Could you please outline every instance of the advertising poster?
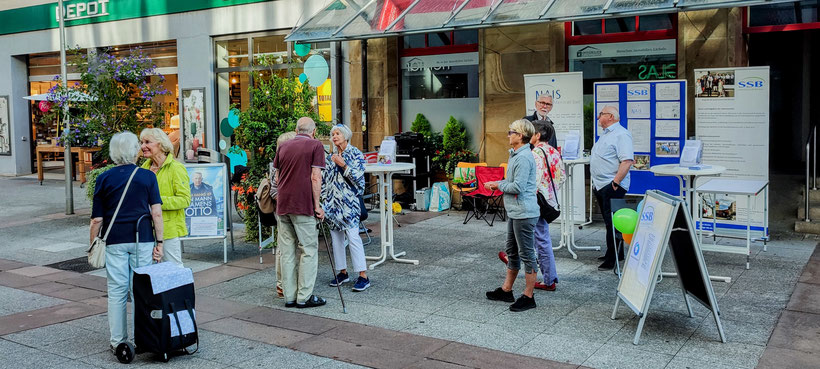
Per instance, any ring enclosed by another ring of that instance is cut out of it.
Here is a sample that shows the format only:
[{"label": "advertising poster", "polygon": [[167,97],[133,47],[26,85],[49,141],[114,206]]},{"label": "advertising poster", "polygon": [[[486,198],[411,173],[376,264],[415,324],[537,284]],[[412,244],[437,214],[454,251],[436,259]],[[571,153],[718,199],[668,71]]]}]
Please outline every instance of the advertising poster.
[{"label": "advertising poster", "polygon": [[[656,176],[650,170],[651,166],[667,164],[678,164],[681,149],[686,138],[686,80],[668,80],[667,81],[627,82],[598,82],[594,84],[596,115],[606,106],[611,106],[617,109],[620,115],[620,124],[631,133],[633,142],[634,163],[630,173],[631,183],[627,194],[642,195],[648,190],[657,189],[676,196],[680,192],[678,180],[674,177]],[[602,131],[596,122],[594,139],[598,140]]]},{"label": "advertising poster", "polygon": [[182,89],[182,101],[181,105],[182,109],[182,131],[185,135],[184,146],[185,150],[191,150],[195,146],[200,147],[205,145],[205,107],[204,103],[205,93],[205,88],[194,88],[192,89]]},{"label": "advertising poster", "polygon": [[[721,178],[768,180],[769,164],[769,67],[719,68],[696,69],[694,74],[696,127],[697,138],[703,141],[702,163],[727,167]],[[717,228],[741,230],[745,232],[747,215],[751,211],[753,233],[761,234],[769,231],[763,229],[764,196],[753,198],[751,210],[746,205],[746,199],[740,196],[720,195],[704,195],[702,201],[704,222],[703,229],[712,230],[712,218],[716,217]]]},{"label": "advertising poster", "polygon": [[0,96],[0,155],[11,155],[11,144],[10,125],[8,103],[8,96]]},{"label": "advertising poster", "polygon": [[225,201],[226,197],[226,179],[225,166],[221,164],[186,164],[190,182],[191,200],[191,205],[185,210],[186,222],[189,231],[188,238],[220,238],[225,237],[226,233]]},{"label": "advertising poster", "polygon": [[[522,116],[535,114],[535,101],[541,94],[548,94],[553,97],[553,107],[547,116],[553,121],[559,148],[563,147],[566,135],[570,132],[577,132],[580,137],[579,147],[584,148],[583,109],[583,74],[579,72],[564,73],[532,74],[524,75],[526,98],[525,104],[527,108],[526,112],[522,112]],[[585,172],[582,166],[578,164],[574,171],[571,185],[573,189],[573,219],[578,222],[585,222],[585,198],[587,194],[585,186]]]}]

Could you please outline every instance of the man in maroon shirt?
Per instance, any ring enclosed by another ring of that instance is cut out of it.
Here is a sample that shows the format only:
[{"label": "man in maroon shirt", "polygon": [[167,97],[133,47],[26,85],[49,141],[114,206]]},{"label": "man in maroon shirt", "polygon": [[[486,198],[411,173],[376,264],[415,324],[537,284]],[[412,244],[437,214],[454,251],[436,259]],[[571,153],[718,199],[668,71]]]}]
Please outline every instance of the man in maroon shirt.
[{"label": "man in maroon shirt", "polygon": [[[283,291],[287,307],[307,308],[324,305],[327,301],[312,294],[314,288],[318,264],[318,240],[317,219],[324,219],[324,212],[320,203],[322,172],[325,166],[324,148],[320,141],[314,139],[316,124],[311,118],[304,117],[297,120],[296,137],[281,144],[277,151],[273,164],[276,172],[275,180],[278,187],[277,204],[278,226],[278,245],[281,249],[280,263]],[[301,254],[297,265],[296,256],[297,246]]]}]

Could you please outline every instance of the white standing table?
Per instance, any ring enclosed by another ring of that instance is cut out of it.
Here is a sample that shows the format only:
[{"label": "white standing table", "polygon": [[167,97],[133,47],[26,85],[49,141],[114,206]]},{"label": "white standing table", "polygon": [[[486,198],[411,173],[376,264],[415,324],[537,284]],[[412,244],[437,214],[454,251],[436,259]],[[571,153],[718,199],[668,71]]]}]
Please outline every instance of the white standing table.
[{"label": "white standing table", "polygon": [[376,175],[378,178],[378,190],[379,198],[380,228],[381,252],[379,256],[366,256],[366,260],[376,260],[375,263],[370,264],[369,269],[372,270],[377,266],[385,262],[389,256],[393,260],[397,262],[418,265],[419,260],[399,259],[407,253],[405,252],[395,253],[394,247],[393,230],[393,217],[392,206],[384,204],[392,204],[393,188],[393,183],[392,176],[398,172],[408,172],[415,169],[415,165],[411,163],[396,163],[388,165],[378,164],[365,164],[365,173]]},{"label": "white standing table", "polygon": [[[717,165],[711,165],[707,168],[697,169],[691,169],[688,167],[682,167],[678,164],[664,164],[650,167],[650,171],[657,176],[675,176],[679,181],[680,197],[684,202],[686,208],[692,215],[693,220],[697,216],[694,211],[699,207],[693,207],[694,191],[696,182],[698,177],[711,176],[719,176],[726,171],[725,167]],[[715,276],[709,276],[711,280],[723,281],[727,283],[731,283],[731,277]],[[662,277],[676,277],[677,273],[667,272],[661,272]],[[696,232],[703,226],[697,227],[701,223],[696,223]],[[700,236],[697,241],[700,242]]]},{"label": "white standing table", "polygon": [[573,250],[573,248],[581,250],[600,250],[600,246],[580,246],[576,245],[574,232],[576,224],[574,217],[574,195],[572,183],[574,168],[579,165],[583,168],[584,165],[589,165],[590,161],[590,157],[582,157],[577,159],[563,161],[565,172],[567,177],[563,185],[560,195],[561,212],[560,216],[561,222],[561,236],[558,247],[553,247],[553,250],[557,250],[566,246],[573,259],[577,259],[577,255]]},{"label": "white standing table", "polygon": [[[751,233],[752,201],[752,197],[756,197],[763,192],[764,198],[763,232],[764,250],[766,252],[766,242],[768,239],[766,232],[768,228],[768,200],[769,182],[766,180],[749,180],[721,178],[715,178],[696,188],[696,194],[702,194],[706,193],[736,195],[746,196],[747,200],[746,248],[742,248],[722,245],[717,245],[716,240],[716,214],[713,212],[712,220],[713,224],[712,232],[713,238],[713,245],[703,245],[702,249],[708,251],[722,252],[740,254],[745,254],[747,258],[746,263],[746,269],[750,269],[750,256],[751,252],[750,248],[752,239]],[[702,214],[699,200],[698,205],[698,219],[702,229]]]}]

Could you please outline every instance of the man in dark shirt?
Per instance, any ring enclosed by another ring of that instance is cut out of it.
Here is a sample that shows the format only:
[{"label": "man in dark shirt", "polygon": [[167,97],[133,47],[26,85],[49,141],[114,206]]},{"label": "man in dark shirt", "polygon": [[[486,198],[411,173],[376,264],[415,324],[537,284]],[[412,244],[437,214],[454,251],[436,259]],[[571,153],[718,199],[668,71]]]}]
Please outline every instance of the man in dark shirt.
[{"label": "man in dark shirt", "polygon": [[[535,103],[535,112],[531,115],[523,117],[531,122],[539,120],[543,120],[547,122],[552,126],[554,125],[553,121],[547,116],[553,107],[553,97],[546,93],[538,96]],[[549,145],[557,149],[557,141],[555,133],[548,141]]]},{"label": "man in dark shirt", "polygon": [[[280,261],[283,291],[287,307],[303,308],[325,305],[325,300],[312,294],[314,288],[318,264],[318,242],[317,219],[324,219],[324,212],[320,203],[322,172],[325,166],[324,149],[323,144],[314,138],[316,126],[314,121],[306,116],[297,120],[296,137],[283,143],[278,148],[273,164],[276,171],[275,181],[278,188],[277,202],[278,230],[278,245],[281,249]],[[301,254],[297,265],[296,256],[297,246]]]}]

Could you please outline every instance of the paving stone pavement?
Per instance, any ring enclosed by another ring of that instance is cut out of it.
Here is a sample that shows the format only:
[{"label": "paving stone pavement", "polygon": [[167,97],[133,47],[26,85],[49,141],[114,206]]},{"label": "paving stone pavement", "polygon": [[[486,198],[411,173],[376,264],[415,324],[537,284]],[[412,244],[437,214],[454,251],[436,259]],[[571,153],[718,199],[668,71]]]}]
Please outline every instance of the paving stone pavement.
[{"label": "paving stone pavement", "polygon": [[[619,308],[616,320],[610,320],[617,279],[612,273],[596,271],[598,252],[580,251],[574,260],[564,248],[555,251],[560,284],[555,292],[536,291],[537,308],[523,313],[510,313],[506,304],[488,301],[482,295],[500,284],[505,270],[495,255],[504,245],[506,224],[497,220],[492,228],[477,220],[462,225],[464,212],[447,215],[413,213],[398,217],[403,226],[395,228],[395,246],[420,262],[418,266],[388,262],[368,271],[374,286],[361,293],[352,293],[348,283],[342,290],[348,312],[343,314],[337,290],[326,285],[332,277],[326,253],[322,249],[315,293],[329,300],[326,307],[311,309],[286,309],[274,295],[275,276],[271,251],[265,251],[260,265],[255,246],[239,241],[229,263],[222,265],[222,242],[193,242],[186,245],[185,262],[195,270],[198,318],[202,347],[195,355],[178,357],[166,364],[156,362],[151,355],[140,355],[132,365],[147,367],[257,368],[261,367],[500,368],[504,367],[685,368],[820,368],[820,251],[815,238],[785,237],[771,241],[765,253],[759,244],[753,244],[751,269],[746,270],[743,256],[705,252],[710,275],[732,276],[732,283],[713,282],[728,343],[720,343],[711,312],[697,304],[693,319],[687,316],[677,278],[665,278],[658,284],[639,346],[631,344],[638,320],[627,308]],[[26,187],[18,200],[0,193],[0,203],[8,203],[21,215],[0,214],[0,368],[104,368],[121,366],[107,350],[108,331],[104,272],[78,273],[53,269],[43,265],[82,256],[87,238],[87,210],[79,200],[77,216],[63,216],[58,206],[30,193],[40,189],[25,185],[24,180],[0,178],[0,186]],[[596,246],[602,244],[604,231],[598,222],[575,232],[579,245]],[[373,243],[365,248],[369,255],[379,253],[377,233]],[[45,183],[46,190],[57,193],[58,183]],[[738,240],[718,239],[719,243],[741,246]],[[553,242],[557,242],[558,226],[552,228]],[[378,230],[374,215],[367,226]],[[665,269],[673,269],[671,259],[666,258]],[[523,277],[513,287],[520,292]],[[20,217],[32,218],[33,222],[19,222]],[[33,200],[33,208],[19,205]],[[237,241],[244,235],[238,226]]]}]

